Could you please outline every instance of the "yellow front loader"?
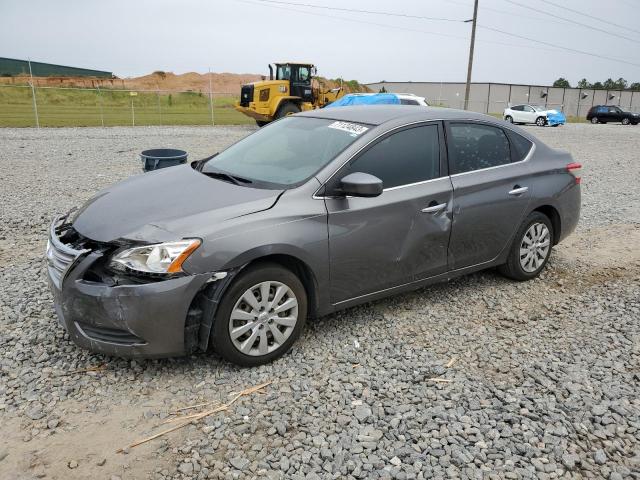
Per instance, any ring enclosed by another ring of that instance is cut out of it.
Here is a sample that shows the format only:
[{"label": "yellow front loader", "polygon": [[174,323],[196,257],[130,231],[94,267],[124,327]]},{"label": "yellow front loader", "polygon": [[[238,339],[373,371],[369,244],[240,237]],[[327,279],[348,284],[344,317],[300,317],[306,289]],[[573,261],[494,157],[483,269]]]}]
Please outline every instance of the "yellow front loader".
[{"label": "yellow front loader", "polygon": [[235,106],[237,110],[254,119],[260,127],[272,121],[297,112],[321,108],[343,96],[344,92],[342,88],[338,88],[322,92],[318,80],[314,78],[316,71],[314,64],[286,62],[275,64],[275,77],[273,65],[269,65],[270,79],[248,84],[242,86],[240,100]]}]

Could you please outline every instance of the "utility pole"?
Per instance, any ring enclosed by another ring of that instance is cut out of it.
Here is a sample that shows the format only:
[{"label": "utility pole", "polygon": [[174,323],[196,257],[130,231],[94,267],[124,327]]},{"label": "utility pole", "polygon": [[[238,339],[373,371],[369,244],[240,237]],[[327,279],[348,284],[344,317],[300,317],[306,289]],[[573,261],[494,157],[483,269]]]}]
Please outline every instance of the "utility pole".
[{"label": "utility pole", "polygon": [[468,109],[471,81],[473,61],[475,38],[477,18],[478,6],[478,0],[474,0],[474,11],[472,20],[468,20],[464,23],[472,22],[472,29],[470,45],[467,75],[465,94],[464,105],[464,109],[467,110]]}]

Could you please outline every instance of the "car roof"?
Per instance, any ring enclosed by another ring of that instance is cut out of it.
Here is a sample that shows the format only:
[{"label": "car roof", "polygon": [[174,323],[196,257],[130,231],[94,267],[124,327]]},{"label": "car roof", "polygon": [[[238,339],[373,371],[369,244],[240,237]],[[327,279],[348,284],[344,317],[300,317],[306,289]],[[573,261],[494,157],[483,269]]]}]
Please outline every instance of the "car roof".
[{"label": "car roof", "polygon": [[401,119],[408,122],[419,121],[446,120],[480,120],[498,123],[494,117],[469,111],[435,107],[426,107],[418,109],[410,105],[362,105],[360,106],[347,106],[339,108],[320,109],[310,110],[295,115],[300,116],[322,118],[375,125],[380,125],[395,120]]}]

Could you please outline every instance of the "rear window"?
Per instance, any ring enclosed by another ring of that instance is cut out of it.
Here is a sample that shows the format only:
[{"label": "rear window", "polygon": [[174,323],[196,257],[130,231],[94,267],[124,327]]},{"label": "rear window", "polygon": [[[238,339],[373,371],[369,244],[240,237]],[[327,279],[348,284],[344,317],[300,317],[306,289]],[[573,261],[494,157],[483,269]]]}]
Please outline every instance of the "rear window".
[{"label": "rear window", "polygon": [[512,147],[512,153],[513,161],[520,161],[524,160],[532,148],[533,144],[532,142],[521,135],[507,129],[507,133]]}]

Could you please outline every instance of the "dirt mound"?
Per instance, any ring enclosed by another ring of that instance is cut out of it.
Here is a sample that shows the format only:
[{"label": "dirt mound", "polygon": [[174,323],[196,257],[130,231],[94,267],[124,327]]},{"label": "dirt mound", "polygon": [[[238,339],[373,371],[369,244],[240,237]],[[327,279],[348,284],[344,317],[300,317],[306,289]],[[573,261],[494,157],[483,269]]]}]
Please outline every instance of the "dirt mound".
[{"label": "dirt mound", "polygon": [[[211,85],[213,92],[226,94],[239,95],[242,84],[263,80],[265,76],[255,74],[217,73],[202,74],[195,72],[189,72],[182,74],[175,74],[171,72],[157,71],[144,76],[131,78],[117,78],[107,79],[92,77],[34,77],[34,83],[36,87],[65,87],[88,88],[102,88],[180,92],[181,91],[209,92],[209,79],[211,79]],[[5,84],[23,85],[29,83],[29,76],[16,76],[14,77],[0,77],[0,85]],[[341,82],[347,92],[370,91],[355,81]],[[341,81],[325,79],[318,77],[321,86],[328,89],[340,86]]]},{"label": "dirt mound", "polygon": [[[158,71],[151,74],[139,77],[106,79],[91,77],[34,77],[34,84],[38,87],[51,87],[106,88],[140,90],[185,91],[209,92],[209,75],[211,79],[211,85],[214,92],[239,95],[241,84],[262,80],[262,76],[257,74],[213,73],[202,74],[191,72],[176,75],[176,73]],[[0,77],[0,84],[28,84],[29,76],[17,76],[15,77]]]}]

